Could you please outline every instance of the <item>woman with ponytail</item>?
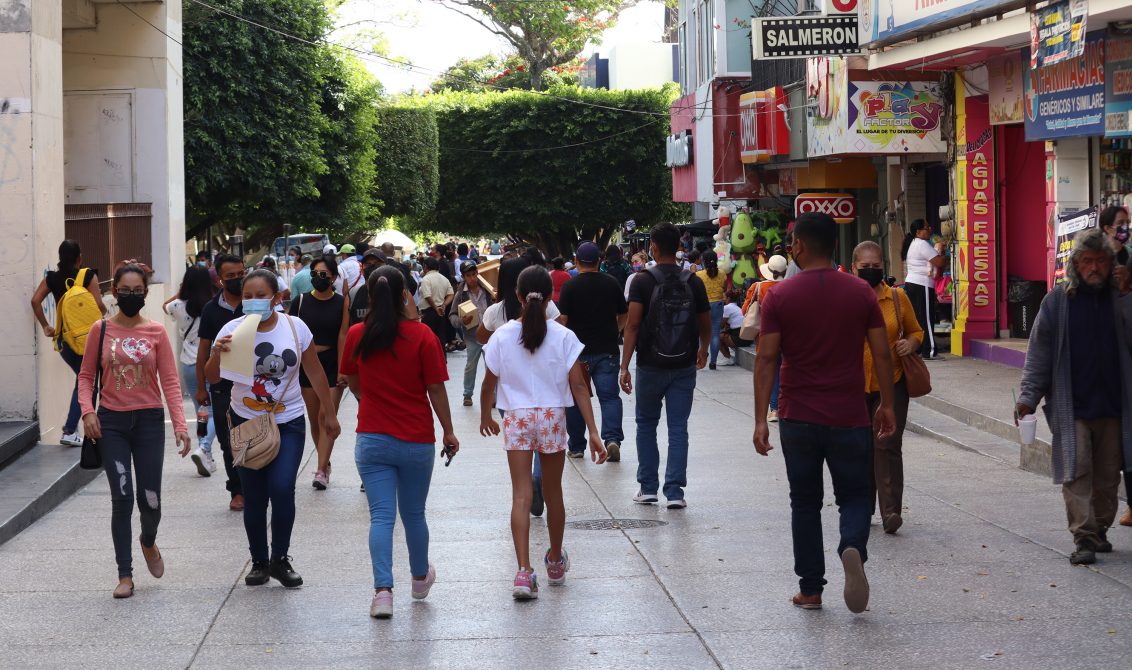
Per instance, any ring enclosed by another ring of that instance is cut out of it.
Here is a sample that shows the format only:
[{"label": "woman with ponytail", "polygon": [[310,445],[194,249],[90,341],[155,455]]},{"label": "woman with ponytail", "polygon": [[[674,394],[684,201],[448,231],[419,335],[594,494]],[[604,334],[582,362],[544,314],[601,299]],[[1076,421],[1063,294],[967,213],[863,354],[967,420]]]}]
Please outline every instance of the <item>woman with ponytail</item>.
[{"label": "woman with ponytail", "polygon": [[424,513],[436,454],[433,411],[441,424],[445,449],[449,457],[459,451],[459,442],[454,435],[445,384],[448,379],[445,355],[436,336],[428,326],[409,318],[406,309],[413,296],[406,290],[404,277],[397,268],[387,265],[374,270],[367,281],[370,310],[365,321],[350,328],[345,341],[340,370],[359,403],[355,460],[368,498],[371,520],[369,542],[375,589],[369,615],[376,618],[391,618],[393,610],[393,533],[398,505],[408,548],[413,599],[426,598],[437,574],[428,557],[429,531]]},{"label": "woman with ponytail", "polygon": [[695,273],[704,283],[710,305],[710,312],[712,331],[710,343],[710,352],[709,369],[715,370],[720,347],[720,340],[721,326],[724,309],[724,299],[727,288],[728,276],[720,272],[718,266],[718,255],[713,251],[707,251],[702,256],[703,269]]},{"label": "woman with ponytail", "polygon": [[[551,545],[543,559],[550,585],[562,585],[571,563],[563,547],[565,516],[561,481],[568,441],[564,409],[577,404],[588,429],[592,461],[603,464],[607,456],[592,411],[588,386],[579,357],[584,347],[572,331],[546,317],[554,285],[548,272],[541,265],[524,268],[518,278],[516,295],[523,308],[517,321],[510,321],[495,331],[484,350],[487,373],[481,389],[481,435],[498,435],[502,430],[512,484],[511,526],[518,567],[512,590],[513,598],[523,600],[538,598],[538,583],[529,554],[529,511],[534,493],[530,475],[534,453],[539,453],[543,471],[542,486]],[[492,400],[505,414],[502,428],[492,417]]]}]

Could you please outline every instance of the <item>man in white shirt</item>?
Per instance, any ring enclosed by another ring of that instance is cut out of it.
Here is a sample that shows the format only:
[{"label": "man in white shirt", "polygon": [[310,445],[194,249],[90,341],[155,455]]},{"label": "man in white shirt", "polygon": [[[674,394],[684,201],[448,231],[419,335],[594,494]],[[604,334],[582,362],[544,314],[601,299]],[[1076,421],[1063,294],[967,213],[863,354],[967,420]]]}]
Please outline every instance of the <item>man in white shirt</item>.
[{"label": "man in white shirt", "polygon": [[921,354],[924,359],[935,359],[936,352],[933,328],[936,300],[933,275],[945,265],[946,260],[929,241],[932,231],[923,219],[916,219],[910,224],[909,233],[912,237],[903,254],[906,269],[905,290],[911,302],[919,324],[926,334],[921,345]]},{"label": "man in white shirt", "polygon": [[347,297],[353,289],[363,281],[361,265],[357,257],[355,247],[351,244],[344,244],[338,251],[338,273],[339,277],[336,283],[336,292]]},{"label": "man in white shirt", "polygon": [[448,323],[445,314],[454,297],[454,290],[450,282],[439,271],[439,263],[436,258],[426,257],[423,262],[426,275],[420,281],[418,307],[422,317],[422,322],[430,327],[437,336],[442,345],[446,345],[448,340],[446,327]]}]

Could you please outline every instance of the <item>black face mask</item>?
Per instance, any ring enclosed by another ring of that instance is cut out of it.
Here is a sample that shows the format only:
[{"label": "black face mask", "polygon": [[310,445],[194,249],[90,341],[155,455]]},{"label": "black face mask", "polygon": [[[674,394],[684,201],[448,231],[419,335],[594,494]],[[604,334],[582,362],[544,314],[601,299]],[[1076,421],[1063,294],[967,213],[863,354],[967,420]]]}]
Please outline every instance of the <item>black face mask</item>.
[{"label": "black face mask", "polygon": [[881,268],[859,268],[857,272],[858,276],[868,282],[870,286],[875,288],[877,286],[884,280],[884,270]]},{"label": "black face mask", "polygon": [[376,270],[377,266],[364,266],[362,272],[364,279],[368,280],[373,271]]},{"label": "black face mask", "polygon": [[145,305],[145,297],[141,295],[135,295],[131,294],[117,297],[117,303],[120,311],[126,316],[131,318],[137,315]]},{"label": "black face mask", "polygon": [[314,289],[321,292],[329,289],[332,283],[329,278],[313,277],[311,283]]},{"label": "black face mask", "polygon": [[232,278],[224,281],[225,290],[232,295],[242,295],[242,288],[243,278]]}]

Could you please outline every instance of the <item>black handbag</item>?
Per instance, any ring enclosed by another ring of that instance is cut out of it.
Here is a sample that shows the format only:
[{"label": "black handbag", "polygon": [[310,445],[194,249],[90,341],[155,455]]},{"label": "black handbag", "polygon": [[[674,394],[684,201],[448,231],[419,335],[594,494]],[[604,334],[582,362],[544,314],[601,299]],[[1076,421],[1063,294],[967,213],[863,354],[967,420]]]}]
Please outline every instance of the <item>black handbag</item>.
[{"label": "black handbag", "polygon": [[[79,464],[81,468],[89,470],[96,470],[104,468],[97,440],[85,434],[81,448]],[[102,318],[99,341],[95,380],[92,392],[92,403],[95,410],[97,410],[101,387],[103,345],[105,337],[106,321]]]}]

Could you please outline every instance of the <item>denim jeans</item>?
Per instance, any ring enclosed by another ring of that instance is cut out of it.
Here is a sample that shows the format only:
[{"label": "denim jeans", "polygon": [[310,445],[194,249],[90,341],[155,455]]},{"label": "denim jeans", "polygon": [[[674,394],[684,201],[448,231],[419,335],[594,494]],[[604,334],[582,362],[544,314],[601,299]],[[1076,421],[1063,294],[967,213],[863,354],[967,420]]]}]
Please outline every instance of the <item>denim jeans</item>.
[{"label": "denim jeans", "polygon": [[[619,443],[624,442],[624,433],[622,428],[623,408],[619,385],[619,363],[614,355],[608,354],[584,354],[578,359],[588,365],[594,390],[601,408],[601,440],[607,443],[611,441]],[[586,450],[586,426],[580,410],[575,406],[567,408],[566,413],[569,450],[575,452]]]},{"label": "denim jeans", "polygon": [[[199,411],[200,406],[196,399],[197,386],[196,365],[188,365],[183,363],[179,363],[183,393],[187,394],[193,403],[194,411]],[[206,436],[199,438],[199,445],[201,449],[211,455],[212,446],[216,433],[212,405],[207,406],[209,416]],[[190,417],[191,423],[194,417]]]},{"label": "denim jeans", "polygon": [[357,433],[355,460],[366,491],[371,517],[369,543],[375,588],[392,588],[394,584],[392,566],[394,524],[399,505],[408,551],[411,575],[424,577],[428,572],[429,529],[424,515],[436,453],[434,444],[405,442],[388,435],[373,433]]},{"label": "denim jeans", "polygon": [[82,355],[74,353],[65,342],[60,351],[60,355],[76,375],[75,384],[72,390],[69,408],[62,432],[66,434],[73,434],[77,432],[81,416],[81,410],[78,398],[78,375],[80,371],[83,359]]},{"label": "denim jeans", "polygon": [[[277,457],[265,467],[258,470],[239,467],[239,475],[245,501],[243,519],[252,560],[259,561],[277,560],[287,556],[296,515],[295,488],[306,440],[306,423],[304,415],[278,425],[280,436],[280,448]],[[269,557],[268,544],[267,516],[269,503],[271,508],[271,548]],[[233,428],[246,420],[231,414]]]},{"label": "denim jeans", "polygon": [[716,363],[720,347],[720,336],[724,305],[722,301],[710,303],[711,336],[710,343],[710,352],[709,361],[712,365]]},{"label": "denim jeans", "polygon": [[473,396],[475,389],[475,385],[479,364],[481,357],[483,348],[474,335],[464,340],[466,347],[467,360],[464,371],[464,384],[463,393],[465,397],[469,397]]},{"label": "denim jeans", "polygon": [[779,430],[790,489],[792,532],[796,573],[799,577],[800,591],[805,595],[821,594],[826,581],[821,515],[823,504],[823,461],[828,466],[840,515],[840,536],[838,556],[849,546],[858,549],[863,560],[867,560],[867,544],[872,506],[871,493],[872,437],[870,428],[839,428],[786,420],[779,422]]},{"label": "denim jeans", "polygon": [[[132,550],[134,539],[132,532],[133,503],[136,496],[141,522],[141,541],[147,546],[154,546],[161,516],[160,499],[165,439],[164,409],[154,408],[126,411],[116,411],[100,408],[98,414],[102,435],[98,443],[112,498],[111,531],[119,577],[132,576]],[[137,482],[136,495],[131,469],[131,461]]]},{"label": "denim jeans", "polygon": [[[222,458],[227,476],[226,489],[232,497],[242,493],[240,475],[233,463],[228,425],[224,417],[228,416],[231,400],[231,385],[229,381],[228,383],[209,385],[209,393],[214,417],[222,417],[221,421],[214,421],[214,428],[216,440],[220,443]],[[236,424],[237,419],[233,414],[233,425]]]},{"label": "denim jeans", "polygon": [[697,369],[693,366],[675,369],[667,369],[638,365],[636,371],[636,397],[637,449],[638,459],[637,480],[643,493],[656,494],[659,487],[658,471],[660,459],[657,434],[663,404],[666,412],[669,444],[663,495],[670,500],[683,500],[689,447],[688,423],[696,384]]}]

